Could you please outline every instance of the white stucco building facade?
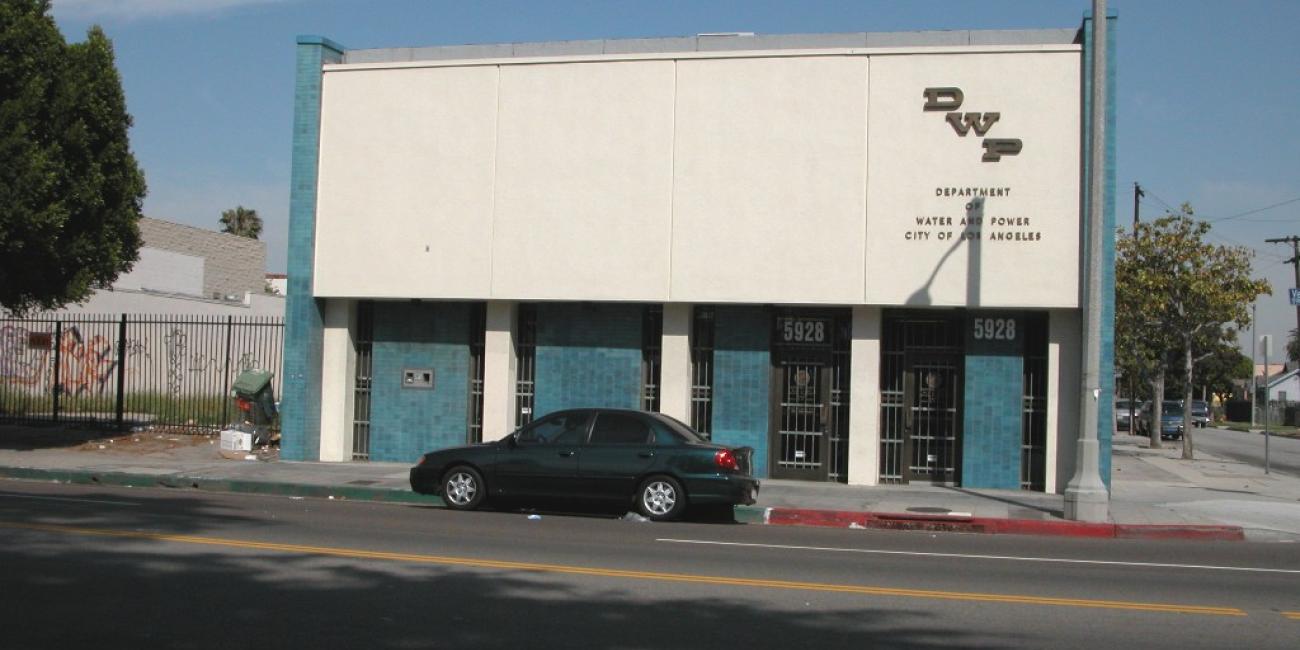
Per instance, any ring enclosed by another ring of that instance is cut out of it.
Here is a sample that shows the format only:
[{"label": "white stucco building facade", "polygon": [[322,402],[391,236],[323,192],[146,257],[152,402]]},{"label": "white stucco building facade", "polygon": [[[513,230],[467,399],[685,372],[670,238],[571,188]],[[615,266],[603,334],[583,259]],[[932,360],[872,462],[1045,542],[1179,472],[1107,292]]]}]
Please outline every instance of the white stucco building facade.
[{"label": "white stucco building facade", "polygon": [[[623,406],[663,411],[727,443],[754,446],[760,476],[856,483],[915,482],[1060,491],[1071,475],[1078,420],[1085,117],[1086,20],[1083,28],[1020,31],[705,37],[351,51],[314,36],[300,39],[286,376],[302,379],[301,411],[286,410],[286,455],[325,460],[380,458],[506,434],[536,414],[573,406]],[[404,371],[430,369],[433,391],[403,390]]]}]

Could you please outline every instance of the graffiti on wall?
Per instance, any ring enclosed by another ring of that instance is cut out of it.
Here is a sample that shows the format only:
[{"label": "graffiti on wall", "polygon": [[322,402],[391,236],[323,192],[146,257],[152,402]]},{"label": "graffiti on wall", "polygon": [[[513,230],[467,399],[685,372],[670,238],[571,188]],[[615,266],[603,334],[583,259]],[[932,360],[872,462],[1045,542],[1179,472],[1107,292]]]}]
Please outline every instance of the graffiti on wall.
[{"label": "graffiti on wall", "polygon": [[[59,382],[62,392],[73,395],[102,395],[114,376],[117,363],[114,347],[109,339],[101,335],[85,336],[75,325],[63,331],[59,341]],[[0,329],[0,381],[25,386],[48,388],[53,379],[51,368],[52,350],[47,347],[34,347],[29,343],[34,340],[33,333],[22,327],[7,325]],[[37,339],[43,333],[36,333]]]},{"label": "graffiti on wall", "polygon": [[187,347],[187,334],[179,328],[174,328],[165,337],[167,353],[167,392],[174,396],[180,395],[184,382],[184,364]]},{"label": "graffiti on wall", "polygon": [[242,373],[246,371],[265,368],[258,358],[248,353],[243,353],[240,357],[237,363],[237,370]]},{"label": "graffiti on wall", "polygon": [[[77,396],[110,394],[118,365],[118,350],[110,339],[102,335],[86,335],[75,325],[63,330],[58,343],[58,380],[61,393]],[[6,325],[0,328],[0,383],[48,390],[54,381],[53,364],[54,351],[50,345],[37,346],[32,343],[50,335],[46,332],[32,332],[20,326]],[[149,355],[148,339],[126,339],[124,351],[127,358],[148,361]],[[128,360],[128,369],[134,365]]]},{"label": "graffiti on wall", "polygon": [[74,395],[102,395],[114,377],[117,364],[112,342],[102,335],[95,335],[88,338],[83,337],[79,329],[74,326],[63,332],[60,342],[60,384],[64,393]]},{"label": "graffiti on wall", "polygon": [[48,351],[43,355],[29,353],[28,344],[30,333],[24,328],[10,325],[0,326],[0,381],[26,386],[42,385],[48,360]]}]

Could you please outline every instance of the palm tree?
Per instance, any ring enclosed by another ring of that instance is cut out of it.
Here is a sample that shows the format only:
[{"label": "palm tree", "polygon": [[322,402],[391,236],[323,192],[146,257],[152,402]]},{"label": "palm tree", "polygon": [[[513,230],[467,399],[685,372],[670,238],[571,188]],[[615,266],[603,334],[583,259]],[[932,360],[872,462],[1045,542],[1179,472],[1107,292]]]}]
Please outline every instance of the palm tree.
[{"label": "palm tree", "polygon": [[257,239],[262,231],[262,221],[256,210],[245,208],[241,205],[233,209],[224,210],[221,215],[222,232],[250,238]]}]

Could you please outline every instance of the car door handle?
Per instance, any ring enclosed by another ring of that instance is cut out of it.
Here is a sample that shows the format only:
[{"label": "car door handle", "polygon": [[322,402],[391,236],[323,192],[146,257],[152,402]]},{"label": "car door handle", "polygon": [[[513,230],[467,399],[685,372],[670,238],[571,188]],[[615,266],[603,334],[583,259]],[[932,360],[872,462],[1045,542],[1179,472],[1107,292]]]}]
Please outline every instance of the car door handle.
[{"label": "car door handle", "polygon": [[557,454],[562,457],[570,457],[574,456],[575,452],[571,451],[561,451]]},{"label": "car door handle", "polygon": [[638,453],[638,456],[642,458],[651,458],[655,456],[655,454],[652,450]]}]

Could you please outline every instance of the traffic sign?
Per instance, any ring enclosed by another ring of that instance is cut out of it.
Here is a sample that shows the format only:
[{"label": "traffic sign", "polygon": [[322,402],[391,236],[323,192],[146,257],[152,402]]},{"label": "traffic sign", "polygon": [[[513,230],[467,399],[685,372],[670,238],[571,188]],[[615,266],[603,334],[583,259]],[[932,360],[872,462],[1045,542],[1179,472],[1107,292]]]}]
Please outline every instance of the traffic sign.
[{"label": "traffic sign", "polygon": [[1290,305],[1300,305],[1300,288],[1290,288],[1289,292],[1290,300]]}]

